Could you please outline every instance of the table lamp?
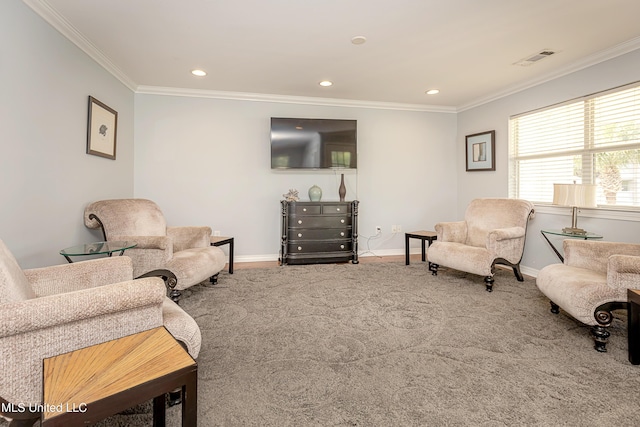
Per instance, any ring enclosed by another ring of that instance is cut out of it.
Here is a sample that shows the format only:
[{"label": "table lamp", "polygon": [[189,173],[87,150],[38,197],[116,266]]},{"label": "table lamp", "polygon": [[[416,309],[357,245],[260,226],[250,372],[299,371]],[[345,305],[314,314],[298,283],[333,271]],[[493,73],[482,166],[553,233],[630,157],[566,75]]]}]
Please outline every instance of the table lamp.
[{"label": "table lamp", "polygon": [[563,233],[579,235],[584,235],[588,233],[584,230],[577,227],[577,210],[581,207],[587,207],[594,208],[597,206],[596,201],[596,184],[554,184],[554,188],[553,205],[568,206],[572,208],[572,223],[571,227],[562,228]]}]

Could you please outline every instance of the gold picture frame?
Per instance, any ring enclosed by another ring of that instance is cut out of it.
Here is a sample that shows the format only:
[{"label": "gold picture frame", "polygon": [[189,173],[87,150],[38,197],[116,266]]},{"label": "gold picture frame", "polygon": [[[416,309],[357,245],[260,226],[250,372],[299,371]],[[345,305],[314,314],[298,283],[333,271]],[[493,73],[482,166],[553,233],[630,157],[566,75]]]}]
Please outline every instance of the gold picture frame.
[{"label": "gold picture frame", "polygon": [[495,130],[489,131],[466,136],[466,171],[495,171]]},{"label": "gold picture frame", "polygon": [[87,139],[87,154],[90,154],[114,160],[116,159],[117,120],[118,113],[114,110],[93,97],[89,96],[88,120]]}]

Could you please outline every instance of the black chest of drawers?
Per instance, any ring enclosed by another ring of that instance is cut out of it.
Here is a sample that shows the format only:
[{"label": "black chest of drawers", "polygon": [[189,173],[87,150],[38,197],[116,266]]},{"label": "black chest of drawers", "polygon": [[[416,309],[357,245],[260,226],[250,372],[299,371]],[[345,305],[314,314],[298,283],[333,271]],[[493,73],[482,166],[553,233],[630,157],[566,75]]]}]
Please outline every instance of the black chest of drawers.
[{"label": "black chest of drawers", "polygon": [[282,212],[280,265],[345,262],[350,261],[354,264],[358,264],[357,231],[358,201],[344,202],[295,202],[281,201]]}]

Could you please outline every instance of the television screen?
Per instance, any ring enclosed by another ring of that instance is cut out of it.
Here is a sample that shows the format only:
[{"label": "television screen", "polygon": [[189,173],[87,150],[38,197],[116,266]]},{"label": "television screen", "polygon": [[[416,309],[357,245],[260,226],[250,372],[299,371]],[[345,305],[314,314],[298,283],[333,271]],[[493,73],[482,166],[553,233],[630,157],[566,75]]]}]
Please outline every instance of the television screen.
[{"label": "television screen", "polygon": [[290,169],[357,168],[357,120],[327,119],[271,118],[271,169]]}]

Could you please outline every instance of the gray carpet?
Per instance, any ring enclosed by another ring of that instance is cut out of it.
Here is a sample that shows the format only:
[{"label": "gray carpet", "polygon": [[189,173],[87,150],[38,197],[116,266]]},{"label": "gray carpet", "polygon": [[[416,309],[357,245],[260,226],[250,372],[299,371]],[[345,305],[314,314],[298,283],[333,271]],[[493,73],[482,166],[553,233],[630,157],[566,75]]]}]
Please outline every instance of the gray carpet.
[{"label": "gray carpet", "polygon": [[[185,292],[182,307],[193,316],[202,328],[203,344],[199,361],[199,426],[464,426],[563,425],[574,426],[607,425],[634,426],[640,424],[640,366],[633,366],[627,361],[626,312],[617,312],[607,353],[596,353],[588,329],[563,313],[551,315],[548,300],[539,293],[532,278],[518,283],[510,271],[498,270],[493,293],[487,293],[481,277],[444,269],[434,278],[420,262],[407,266],[402,263],[290,266],[279,268],[238,270],[232,275],[222,273],[217,286],[199,285]],[[148,404],[104,421],[101,426],[124,425],[128,426],[151,425]],[[168,426],[179,426],[179,407],[169,408]]]}]

